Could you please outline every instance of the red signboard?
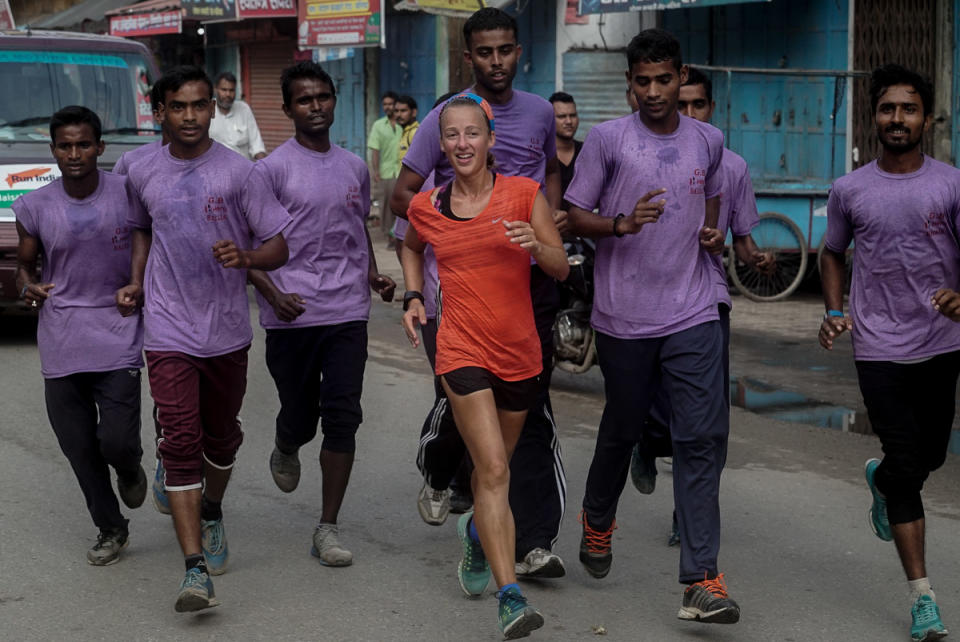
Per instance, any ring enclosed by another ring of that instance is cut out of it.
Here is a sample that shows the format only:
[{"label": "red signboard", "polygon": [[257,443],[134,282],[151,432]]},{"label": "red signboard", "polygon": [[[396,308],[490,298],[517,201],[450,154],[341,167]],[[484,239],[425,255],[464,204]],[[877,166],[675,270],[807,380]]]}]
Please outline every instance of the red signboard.
[{"label": "red signboard", "polygon": [[9,0],[0,0],[0,30],[11,30],[15,29],[15,24],[11,9],[9,4]]},{"label": "red signboard", "polygon": [[236,0],[240,18],[264,18],[287,17],[297,17],[297,4],[296,0]]},{"label": "red signboard", "polygon": [[349,46],[374,46],[380,44],[381,34],[381,0],[300,0],[298,26],[299,46],[306,47]]},{"label": "red signboard", "polygon": [[110,34],[115,36],[130,37],[138,37],[180,33],[182,24],[180,11],[169,11],[165,12],[134,14],[110,17]]}]

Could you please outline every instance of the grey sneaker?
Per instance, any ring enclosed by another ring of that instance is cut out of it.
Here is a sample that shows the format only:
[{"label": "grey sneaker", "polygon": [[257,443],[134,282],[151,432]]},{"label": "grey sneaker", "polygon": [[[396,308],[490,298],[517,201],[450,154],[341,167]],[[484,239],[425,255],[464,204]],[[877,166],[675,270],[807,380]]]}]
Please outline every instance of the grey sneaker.
[{"label": "grey sneaker", "polygon": [[311,550],[311,555],[318,558],[321,564],[326,566],[339,567],[351,565],[353,558],[352,553],[341,546],[338,540],[339,530],[336,524],[320,523],[313,534],[313,544]]},{"label": "grey sneaker", "polygon": [[527,553],[522,561],[515,564],[515,572],[518,578],[524,579],[533,578],[557,578],[565,576],[565,568],[562,559],[557,555],[546,549],[537,547]]},{"label": "grey sneaker", "polygon": [[298,485],[300,477],[300,464],[297,453],[287,455],[275,447],[270,457],[270,468],[273,479],[278,488],[282,491],[288,493],[296,489]]},{"label": "grey sneaker", "polygon": [[449,489],[441,490],[436,490],[431,487],[425,482],[419,494],[417,504],[419,513],[425,523],[432,525],[442,525],[446,520],[450,511],[450,496],[451,492]]},{"label": "grey sneaker", "polygon": [[135,480],[131,482],[126,482],[118,473],[117,483],[118,494],[123,502],[127,507],[132,509],[140,507],[145,501],[147,489],[147,479],[143,467],[138,465]]},{"label": "grey sneaker", "polygon": [[98,535],[96,544],[87,552],[87,560],[89,564],[97,566],[104,566],[113,564],[120,560],[120,551],[128,545],[128,531],[121,529],[102,529]]}]

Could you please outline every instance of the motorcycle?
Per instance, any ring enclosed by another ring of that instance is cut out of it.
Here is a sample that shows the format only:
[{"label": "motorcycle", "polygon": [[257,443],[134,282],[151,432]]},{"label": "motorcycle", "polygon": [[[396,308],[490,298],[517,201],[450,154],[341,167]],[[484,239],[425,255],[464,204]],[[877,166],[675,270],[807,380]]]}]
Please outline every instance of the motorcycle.
[{"label": "motorcycle", "polygon": [[569,277],[559,284],[561,304],[555,319],[553,330],[554,342],[554,361],[557,368],[575,374],[581,374],[590,369],[597,361],[594,331],[590,323],[594,291],[593,273],[596,250],[595,241],[588,239],[577,237],[564,244],[570,269]]}]

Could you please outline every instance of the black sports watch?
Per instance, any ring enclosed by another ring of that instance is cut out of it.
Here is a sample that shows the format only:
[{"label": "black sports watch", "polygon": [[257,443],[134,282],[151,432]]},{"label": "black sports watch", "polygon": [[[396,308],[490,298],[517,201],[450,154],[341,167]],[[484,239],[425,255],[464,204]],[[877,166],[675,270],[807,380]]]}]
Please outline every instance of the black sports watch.
[{"label": "black sports watch", "polygon": [[407,311],[408,308],[411,301],[418,299],[421,303],[425,303],[424,297],[422,293],[414,290],[410,290],[405,292],[403,298],[403,303],[402,307],[403,311]]}]

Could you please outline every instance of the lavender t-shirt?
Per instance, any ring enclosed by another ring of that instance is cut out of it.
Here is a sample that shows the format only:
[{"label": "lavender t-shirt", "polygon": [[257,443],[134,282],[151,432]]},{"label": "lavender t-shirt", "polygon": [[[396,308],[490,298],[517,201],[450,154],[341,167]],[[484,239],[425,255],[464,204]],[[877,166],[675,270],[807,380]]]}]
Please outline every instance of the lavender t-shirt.
[{"label": "lavender t-shirt", "polygon": [[159,151],[163,147],[162,138],[141,146],[137,148],[123,153],[114,166],[112,170],[113,174],[126,175],[129,173],[129,169],[133,164],[141,162]]},{"label": "lavender t-shirt", "polygon": [[598,124],[587,135],[576,165],[575,175],[564,197],[573,204],[589,211],[599,206],[600,215],[611,219],[620,213],[629,215],[643,194],[662,187],[669,191],[654,200],[666,199],[665,211],[656,223],[645,225],[638,234],[598,239],[595,272],[595,295],[591,323],[599,331],[623,339],[660,337],[718,318],[713,269],[709,254],[701,249],[698,235],[704,223],[705,200],[720,193],[723,134],[715,127],[681,115],[677,129],[669,135],[657,135],[645,127],[637,114]]},{"label": "lavender t-shirt", "polygon": [[[720,170],[721,177],[720,212],[718,230],[726,237],[728,230],[735,236],[747,236],[760,221],[754,193],[746,161],[736,153],[724,148]],[[727,283],[727,273],[720,255],[709,255],[713,271],[717,304],[723,303],[729,308],[732,304]]]},{"label": "lavender t-shirt", "polygon": [[253,237],[262,242],[282,232],[290,221],[290,216],[278,201],[261,173],[253,172],[253,163],[215,141],[209,150],[195,159],[186,160],[173,157],[168,146],[158,151],[149,163],[136,163],[130,167],[128,181],[137,198],[137,206],[130,213],[127,220],[131,226],[152,230],[152,244],[146,268],[144,291],[145,349],[153,351],[176,351],[200,357],[209,357],[228,353],[248,345],[252,339],[246,285],[246,270],[223,268],[214,258],[211,247],[219,240],[232,240],[240,249],[252,249]]},{"label": "lavender t-shirt", "polygon": [[98,186],[94,193],[80,201],[66,195],[61,179],[20,197],[12,205],[17,220],[30,235],[38,238],[43,248],[42,281],[56,284],[40,311],[37,335],[42,375],[47,378],[62,377],[80,372],[101,372],[142,366],[143,325],[139,314],[124,318],[116,311],[115,291],[129,283],[131,264],[130,231],[126,221],[127,211],[134,206],[123,177],[100,171]]},{"label": "lavender t-shirt", "polygon": [[[496,172],[508,176],[524,176],[539,182],[544,188],[546,162],[556,156],[555,123],[552,104],[537,95],[513,89],[511,100],[504,104],[491,104],[495,120],[496,142],[491,150],[496,160]],[[437,185],[445,184],[453,179],[453,171],[442,150],[440,140],[439,115],[443,105],[439,105],[432,110],[421,123],[420,128],[401,163],[424,178],[435,170]]]},{"label": "lavender t-shirt", "polygon": [[930,300],[937,290],[943,288],[960,289],[960,170],[926,156],[921,169],[911,174],[894,174],[883,172],[874,161],[834,181],[828,201],[828,227],[824,244],[834,252],[844,252],[853,239],[855,243],[852,284],[849,305],[853,323],[852,339],[856,359],[868,361],[905,360],[924,358],[960,349],[960,326],[935,310]]},{"label": "lavender t-shirt", "polygon": [[279,291],[299,294],[305,301],[305,312],[290,323],[280,320],[264,297],[257,292],[261,325],[266,328],[284,328],[329,325],[368,319],[370,306],[369,253],[365,226],[370,204],[370,175],[363,160],[335,144],[325,154],[309,150],[292,137],[255,166],[254,173],[259,174],[294,219],[284,233],[290,254],[287,264],[269,274]]}]

